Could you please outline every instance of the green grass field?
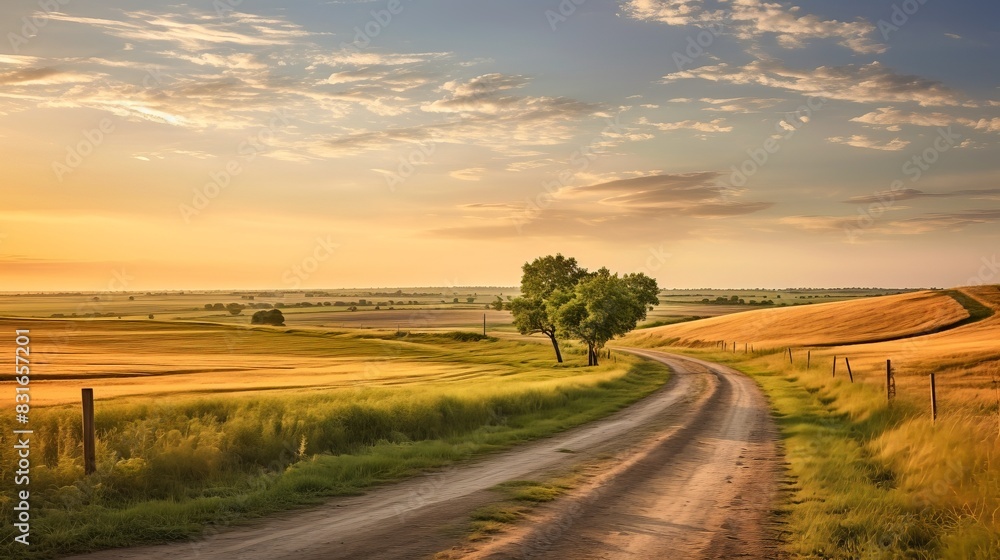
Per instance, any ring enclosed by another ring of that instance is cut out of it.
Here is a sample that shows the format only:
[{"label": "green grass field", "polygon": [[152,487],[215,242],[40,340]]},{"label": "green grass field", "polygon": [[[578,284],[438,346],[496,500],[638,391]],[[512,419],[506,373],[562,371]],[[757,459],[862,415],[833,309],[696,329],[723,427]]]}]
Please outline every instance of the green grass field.
[{"label": "green grass field", "polygon": [[[567,346],[567,364],[555,365],[550,346],[465,333],[413,333],[375,330],[326,332],[283,328],[240,329],[223,325],[105,320],[81,321],[68,330],[65,320],[0,320],[3,329],[28,328],[32,334],[32,355],[40,360],[31,390],[44,405],[32,408],[32,558],[188,538],[220,523],[229,524],[394,480],[501,449],[602,417],[654,391],[668,379],[665,367],[623,355],[588,369],[582,351]],[[97,395],[98,472],[88,477],[83,472],[78,386],[93,386]],[[7,520],[13,518],[13,450],[7,445],[0,452],[0,509]],[[2,528],[5,554],[22,554],[10,523]],[[199,362],[211,362],[213,371],[189,371]],[[15,427],[9,414],[0,421],[5,432]],[[96,367],[118,362],[119,368]]]}]

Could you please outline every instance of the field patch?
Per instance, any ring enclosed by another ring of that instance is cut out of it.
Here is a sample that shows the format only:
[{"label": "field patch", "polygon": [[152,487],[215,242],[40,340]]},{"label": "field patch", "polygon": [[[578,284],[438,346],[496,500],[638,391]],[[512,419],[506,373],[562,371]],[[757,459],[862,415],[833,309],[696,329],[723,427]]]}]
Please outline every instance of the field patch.
[{"label": "field patch", "polygon": [[734,341],[741,352],[749,343],[759,350],[792,346],[829,346],[895,339],[929,333],[957,325],[971,316],[964,306],[944,292],[925,291],[921,292],[839,302],[763,309],[642,330],[632,333],[620,341],[620,345],[651,346],[673,339],[678,346],[713,346],[720,342],[731,345]]},{"label": "field patch", "polygon": [[[39,381],[32,381],[32,550],[30,558],[203,536],[206,527],[224,525],[395,480],[557,432],[604,416],[658,389],[667,379],[667,367],[621,354],[589,368],[582,350],[568,345],[565,364],[556,364],[548,345],[491,338],[472,332],[325,331],[276,327],[245,329],[223,325],[137,321],[0,320],[3,328],[30,328]],[[97,473],[83,476],[79,387],[93,387],[96,393]],[[0,489],[11,496],[13,449],[0,449]],[[9,520],[15,504],[4,498],[0,511]],[[12,414],[0,419],[0,429],[13,430]],[[6,544],[12,542],[12,526],[0,530]],[[0,550],[14,554],[11,543]]]}]

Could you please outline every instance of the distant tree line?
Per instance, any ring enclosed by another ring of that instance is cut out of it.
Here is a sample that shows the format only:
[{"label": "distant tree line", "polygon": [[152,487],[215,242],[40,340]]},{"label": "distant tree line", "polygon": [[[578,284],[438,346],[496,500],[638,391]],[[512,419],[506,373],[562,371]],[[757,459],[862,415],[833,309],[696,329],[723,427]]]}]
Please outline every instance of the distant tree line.
[{"label": "distant tree line", "polygon": [[754,299],[746,300],[736,295],[728,297],[718,296],[714,301],[707,298],[701,300],[702,303],[707,304],[732,305],[761,305],[766,306],[775,304],[773,300],[764,299],[758,302]]}]

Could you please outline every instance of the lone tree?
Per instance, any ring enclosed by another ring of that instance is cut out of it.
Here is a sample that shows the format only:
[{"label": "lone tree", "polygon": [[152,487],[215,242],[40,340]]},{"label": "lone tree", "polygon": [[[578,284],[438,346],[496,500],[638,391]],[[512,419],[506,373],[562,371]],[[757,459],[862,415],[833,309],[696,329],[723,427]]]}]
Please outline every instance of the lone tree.
[{"label": "lone tree", "polygon": [[238,303],[231,303],[226,305],[225,309],[229,311],[233,315],[240,315],[246,306]]},{"label": "lone tree", "polygon": [[284,326],[284,318],[282,312],[276,308],[264,311],[257,311],[252,315],[251,324],[258,324],[278,326]]},{"label": "lone tree", "polygon": [[588,366],[598,365],[598,352],[614,337],[626,334],[635,328],[640,320],[644,320],[648,310],[658,303],[658,288],[656,280],[641,273],[620,275],[612,274],[606,267],[580,280],[571,290],[561,290],[553,293],[547,303],[547,315],[553,318],[559,335],[574,337],[588,346]]},{"label": "lone tree", "polygon": [[557,338],[557,328],[555,318],[551,313],[554,309],[549,300],[556,294],[565,294],[571,292],[578,283],[588,275],[587,270],[578,266],[576,259],[558,255],[538,258],[522,266],[521,296],[513,299],[509,302],[508,307],[512,312],[515,326],[521,334],[542,333],[549,337],[552,343],[558,364],[563,362]]}]

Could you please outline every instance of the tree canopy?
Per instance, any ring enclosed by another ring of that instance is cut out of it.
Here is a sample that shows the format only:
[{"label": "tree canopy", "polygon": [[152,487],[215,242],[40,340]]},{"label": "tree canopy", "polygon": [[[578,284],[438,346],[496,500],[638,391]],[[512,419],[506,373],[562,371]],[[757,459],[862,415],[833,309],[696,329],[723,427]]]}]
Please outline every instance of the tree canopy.
[{"label": "tree canopy", "polygon": [[562,363],[563,359],[558,343],[555,319],[551,314],[548,303],[553,293],[570,290],[583,278],[587,276],[587,271],[578,265],[576,259],[557,255],[538,258],[522,266],[521,296],[510,301],[509,308],[512,312],[515,326],[521,334],[543,333],[550,338],[556,355],[557,362]]},{"label": "tree canopy", "polygon": [[588,346],[588,365],[598,365],[598,351],[609,341],[634,329],[640,321],[645,319],[647,311],[658,303],[658,286],[656,280],[641,273],[613,274],[605,267],[592,274],[578,265],[576,259],[558,255],[542,257],[524,265],[521,287],[521,296],[510,301],[508,307],[513,313],[515,327],[523,334],[544,333],[552,342],[558,363],[563,361],[557,340],[562,337],[575,338]]},{"label": "tree canopy", "polygon": [[626,334],[635,328],[640,320],[644,320],[649,309],[658,302],[657,294],[659,290],[655,280],[641,273],[623,275],[613,274],[605,267],[576,283],[572,292],[557,293],[548,301],[549,313],[555,320],[558,335],[575,338],[588,346],[588,365],[597,365],[599,351],[613,338]]}]

